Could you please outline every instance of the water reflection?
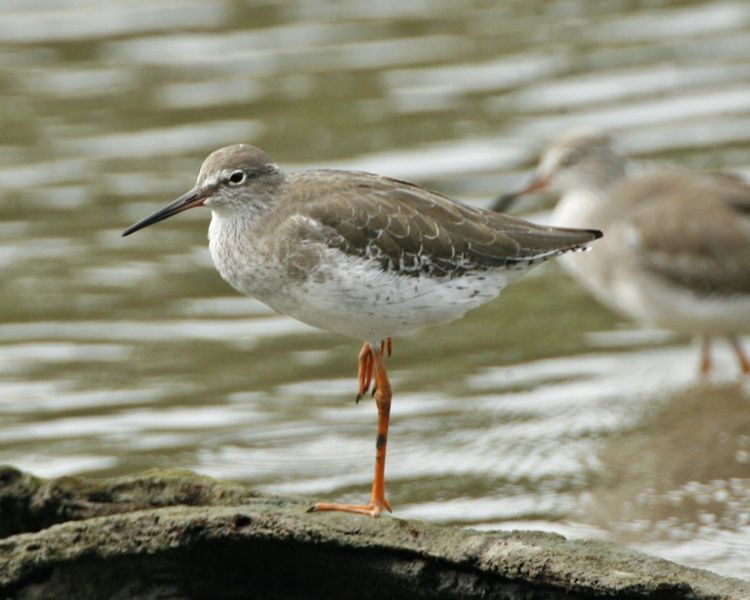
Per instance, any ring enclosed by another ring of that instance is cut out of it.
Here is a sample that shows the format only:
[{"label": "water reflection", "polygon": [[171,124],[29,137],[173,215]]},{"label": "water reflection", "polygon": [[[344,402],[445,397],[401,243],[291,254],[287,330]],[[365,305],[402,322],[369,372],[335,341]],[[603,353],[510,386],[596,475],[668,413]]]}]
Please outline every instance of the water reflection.
[{"label": "water reflection", "polygon": [[[188,188],[203,157],[217,146],[246,140],[265,148],[284,168],[318,166],[364,169],[414,179],[466,201],[486,205],[499,190],[518,188],[544,140],[573,124],[593,124],[615,129],[629,155],[675,159],[688,166],[748,171],[750,121],[750,7],[739,2],[544,2],[512,1],[481,7],[472,2],[402,1],[387,8],[372,2],[126,2],[6,3],[0,23],[0,186],[0,264],[3,270],[0,316],[0,459],[48,477],[66,474],[114,475],[162,465],[193,468],[211,475],[247,481],[266,491],[360,500],[369,483],[375,412],[370,402],[353,403],[356,343],[306,328],[232,293],[212,270],[205,246],[207,214],[195,211],[141,239],[121,240],[121,229]],[[459,323],[396,341],[392,370],[395,392],[389,467],[390,494],[398,515],[484,527],[542,527],[573,535],[611,537],[686,563],[749,578],[747,390],[733,383],[737,373],[727,348],[719,348],[717,373],[708,387],[696,385],[694,352],[679,339],[633,329],[599,307],[554,268],[548,267]]]},{"label": "water reflection", "polygon": [[743,572],[741,553],[747,552],[750,500],[750,420],[746,415],[750,396],[746,385],[728,384],[720,386],[695,386],[672,395],[656,410],[650,412],[625,435],[613,436],[598,454],[602,464],[602,479],[593,489],[585,506],[586,521],[609,529],[619,541],[638,544],[645,551],[668,554],[678,560],[689,562],[700,561],[719,570]]}]

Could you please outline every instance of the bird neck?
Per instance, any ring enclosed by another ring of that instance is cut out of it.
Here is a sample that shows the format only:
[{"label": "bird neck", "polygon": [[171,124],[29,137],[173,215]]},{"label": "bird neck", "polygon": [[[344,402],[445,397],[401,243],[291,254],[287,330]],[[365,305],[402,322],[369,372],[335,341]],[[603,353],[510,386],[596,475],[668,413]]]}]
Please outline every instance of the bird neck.
[{"label": "bird neck", "polygon": [[268,214],[272,213],[277,203],[274,194],[270,192],[260,191],[237,198],[231,202],[226,202],[210,207],[212,211],[212,221],[222,222],[231,225],[241,227],[247,230],[252,230],[260,226],[267,218]]},{"label": "bird neck", "polygon": [[212,216],[209,228],[209,237],[211,241],[222,239],[226,243],[241,240],[251,240],[260,237],[266,220],[265,216],[270,210],[269,206],[254,205],[235,209],[228,209],[224,207],[212,210]]},{"label": "bird neck", "polygon": [[603,227],[603,222],[606,218],[606,208],[607,200],[603,197],[602,192],[582,188],[565,192],[559,199],[553,212],[553,224],[562,227],[579,227],[598,228]]},{"label": "bird neck", "polygon": [[616,208],[611,200],[615,191],[623,182],[627,181],[629,165],[623,159],[603,161],[597,167],[590,165],[576,177],[567,181],[561,188],[562,193],[554,211],[555,223],[560,226],[577,227],[604,227],[612,218]]}]

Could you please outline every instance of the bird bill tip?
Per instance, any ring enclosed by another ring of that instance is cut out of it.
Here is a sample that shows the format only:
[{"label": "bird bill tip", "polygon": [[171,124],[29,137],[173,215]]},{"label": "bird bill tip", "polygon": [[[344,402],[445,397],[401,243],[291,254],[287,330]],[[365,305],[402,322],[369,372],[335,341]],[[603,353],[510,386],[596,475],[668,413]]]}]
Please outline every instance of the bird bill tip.
[{"label": "bird bill tip", "polygon": [[170,203],[161,209],[139,221],[124,230],[121,236],[125,237],[141,229],[159,222],[186,210],[203,205],[206,200],[206,196],[199,189],[193,188]]}]

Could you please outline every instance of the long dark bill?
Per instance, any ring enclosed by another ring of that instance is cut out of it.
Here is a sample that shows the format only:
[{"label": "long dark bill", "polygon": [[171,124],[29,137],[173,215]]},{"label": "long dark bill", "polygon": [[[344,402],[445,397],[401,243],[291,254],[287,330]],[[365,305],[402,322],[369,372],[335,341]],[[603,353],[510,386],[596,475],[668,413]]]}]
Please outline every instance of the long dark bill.
[{"label": "long dark bill", "polygon": [[202,206],[206,198],[199,190],[193,188],[166,206],[132,225],[123,232],[122,237],[127,236],[134,232],[168,218],[176,214],[195,207]]},{"label": "long dark bill", "polygon": [[543,189],[547,186],[548,182],[546,179],[533,179],[528,185],[519,191],[505,194],[497,198],[492,206],[492,210],[499,212],[504,212],[511,209],[516,200],[522,195]]}]

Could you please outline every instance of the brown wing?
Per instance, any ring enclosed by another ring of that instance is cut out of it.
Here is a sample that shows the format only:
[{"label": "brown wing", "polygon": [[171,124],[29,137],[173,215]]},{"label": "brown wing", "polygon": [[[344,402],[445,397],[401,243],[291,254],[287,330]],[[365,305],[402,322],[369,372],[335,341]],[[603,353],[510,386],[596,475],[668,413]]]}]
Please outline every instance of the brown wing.
[{"label": "brown wing", "polygon": [[[293,175],[289,184],[295,198],[290,216],[297,215],[295,226],[303,228],[302,237],[321,241],[348,254],[377,260],[383,268],[411,274],[426,272],[439,276],[495,267],[546,259],[565,251],[580,247],[600,236],[599,232],[538,226],[520,219],[458,203],[439,194],[409,183],[366,173],[325,171],[325,178],[320,178],[321,172],[309,171]],[[305,191],[313,188],[317,191],[314,198]]]},{"label": "brown wing", "polygon": [[623,225],[632,224],[637,235],[629,236],[643,268],[674,284],[700,295],[750,294],[750,187],[731,177],[696,177],[687,174],[678,180],[672,177],[667,183],[666,177],[653,176],[653,181],[643,180],[644,190],[631,186],[630,193],[641,198]]}]

